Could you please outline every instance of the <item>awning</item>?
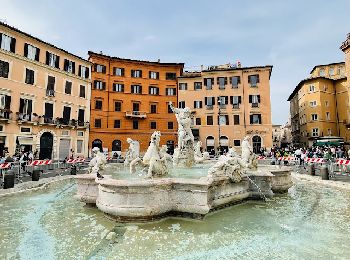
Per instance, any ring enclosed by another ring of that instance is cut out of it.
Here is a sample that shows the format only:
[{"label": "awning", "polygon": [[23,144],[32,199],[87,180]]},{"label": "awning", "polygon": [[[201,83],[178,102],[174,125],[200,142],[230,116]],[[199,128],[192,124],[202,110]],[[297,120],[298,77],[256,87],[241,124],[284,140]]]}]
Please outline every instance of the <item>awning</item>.
[{"label": "awning", "polygon": [[314,146],[338,146],[344,144],[344,142],[340,141],[328,141],[324,142],[317,142],[312,145]]},{"label": "awning", "polygon": [[18,136],[18,140],[20,145],[33,145],[33,137],[28,137]]}]

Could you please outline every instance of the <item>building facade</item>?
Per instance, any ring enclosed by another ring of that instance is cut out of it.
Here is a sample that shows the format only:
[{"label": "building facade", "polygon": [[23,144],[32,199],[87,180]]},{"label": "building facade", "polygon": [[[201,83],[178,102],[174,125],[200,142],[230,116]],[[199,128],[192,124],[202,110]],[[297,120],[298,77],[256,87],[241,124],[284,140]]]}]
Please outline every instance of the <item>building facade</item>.
[{"label": "building facade", "polygon": [[183,63],[166,63],[145,61],[125,59],[89,52],[89,60],[93,63],[92,78],[92,90],[91,105],[90,148],[97,146],[102,150],[110,155],[120,154],[128,149],[127,137],[139,141],[141,152],[145,152],[149,144],[151,134],[155,131],[160,131],[162,135],[161,140],[161,145],[168,145],[170,153],[172,152],[177,139],[177,124],[175,116],[169,108],[169,102],[177,104],[177,77],[182,74],[183,67]]},{"label": "building facade", "polygon": [[345,62],[340,62],[323,65],[318,65],[314,67],[310,73],[310,77],[301,81],[296,87],[291,95],[289,96],[292,134],[293,144],[303,146],[310,146],[318,139],[326,137],[340,137],[348,142],[350,138],[346,124],[349,115],[349,100],[347,83],[347,79],[345,75]]},{"label": "building facade", "polygon": [[91,87],[90,72],[91,66],[90,62],[8,25],[0,22],[0,152],[1,156],[6,150],[11,155],[25,151],[32,151],[41,159],[63,159],[69,156],[88,156],[88,141],[89,133],[88,122],[90,115],[90,91]]},{"label": "building facade", "polygon": [[227,64],[218,66],[211,66],[207,68],[202,68],[201,71],[184,73],[178,80],[178,107],[190,107],[194,111],[193,128],[193,132],[195,139],[201,141],[204,149],[211,153],[217,152],[218,150],[227,151],[229,147],[234,147],[239,150],[243,139],[246,135],[250,135],[253,148],[255,152],[259,151],[261,147],[271,148],[272,144],[271,106],[270,101],[270,78],[273,66],[239,67]]},{"label": "building facade", "polygon": [[[343,52],[345,55],[345,75],[347,79],[346,86],[348,93],[349,96],[348,99],[350,103],[350,32],[347,36],[347,39],[341,44],[340,48]],[[346,109],[347,113],[347,119],[345,123],[346,126],[349,131],[348,130],[347,135],[350,135],[350,104],[348,103],[347,102],[348,106],[343,108]]]},{"label": "building facade", "polygon": [[292,140],[291,131],[291,125],[289,121],[288,123],[287,123],[283,125],[272,125],[272,132],[273,130],[272,136],[273,142],[273,146],[280,147],[286,147],[291,144]]}]

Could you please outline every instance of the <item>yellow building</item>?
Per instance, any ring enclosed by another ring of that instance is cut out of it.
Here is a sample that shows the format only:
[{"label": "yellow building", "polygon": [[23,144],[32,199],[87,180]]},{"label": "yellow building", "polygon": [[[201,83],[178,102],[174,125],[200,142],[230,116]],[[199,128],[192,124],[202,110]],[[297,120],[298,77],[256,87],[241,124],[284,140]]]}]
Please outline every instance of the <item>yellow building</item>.
[{"label": "yellow building", "polygon": [[229,147],[235,147],[239,150],[243,137],[250,134],[253,148],[255,152],[259,151],[261,147],[271,148],[272,144],[272,127],[271,120],[270,87],[269,83],[272,70],[272,66],[241,67],[234,66],[230,64],[201,68],[201,71],[184,73],[182,76],[178,77],[178,107],[188,107],[194,111],[193,132],[195,139],[200,140],[203,144],[203,148],[211,153],[219,149],[227,151]]},{"label": "yellow building", "polygon": [[348,111],[349,107],[347,81],[345,74],[345,62],[322,65],[315,66],[310,73],[310,77],[301,81],[296,87],[288,99],[290,102],[290,111],[293,143],[305,146],[310,146],[313,142],[321,137],[341,137],[345,141],[349,141],[350,136],[346,124],[348,117]]},{"label": "yellow building", "polygon": [[[347,36],[347,38],[342,44],[340,47],[340,49],[344,52],[345,56],[345,74],[347,78],[347,86],[346,86],[348,93],[348,100],[349,102],[350,101],[350,60],[350,32]],[[346,107],[344,105],[344,109],[346,110],[347,115],[346,126],[348,130],[350,131],[350,107],[348,102]],[[349,131],[348,133],[346,134],[350,135]]]},{"label": "yellow building", "polygon": [[12,155],[19,152],[32,150],[41,159],[62,159],[73,154],[77,156],[87,156],[89,131],[87,122],[90,116],[90,104],[91,82],[90,77],[91,63],[86,60],[1,22],[0,24],[0,156],[7,150]]}]

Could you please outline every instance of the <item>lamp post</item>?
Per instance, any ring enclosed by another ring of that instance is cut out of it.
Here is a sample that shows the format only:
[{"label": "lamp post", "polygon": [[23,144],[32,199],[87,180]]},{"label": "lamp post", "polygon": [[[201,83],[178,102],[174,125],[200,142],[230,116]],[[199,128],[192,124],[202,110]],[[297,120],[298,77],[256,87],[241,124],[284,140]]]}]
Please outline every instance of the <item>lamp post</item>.
[{"label": "lamp post", "polygon": [[218,148],[219,153],[221,156],[221,145],[220,141],[221,133],[221,122],[220,124],[221,117],[220,119],[221,111],[221,107],[222,99],[221,101],[220,97],[218,97],[218,108],[219,106],[218,115],[218,135],[219,133],[218,141],[218,145],[219,143]]}]

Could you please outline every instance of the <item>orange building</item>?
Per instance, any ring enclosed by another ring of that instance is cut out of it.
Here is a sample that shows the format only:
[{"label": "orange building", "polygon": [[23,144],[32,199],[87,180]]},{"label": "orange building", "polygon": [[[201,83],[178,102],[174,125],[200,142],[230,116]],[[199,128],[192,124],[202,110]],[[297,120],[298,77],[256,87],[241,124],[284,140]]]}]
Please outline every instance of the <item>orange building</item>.
[{"label": "orange building", "polygon": [[169,103],[177,104],[177,77],[181,75],[184,63],[165,63],[135,60],[112,57],[106,55],[89,52],[89,61],[93,62],[92,76],[90,143],[89,149],[96,146],[111,155],[116,152],[119,154],[126,151],[129,146],[126,140],[129,137],[135,140],[139,141],[141,152],[145,152],[149,144],[151,134],[155,131],[160,131],[162,135],[161,141],[161,145],[167,144],[172,151],[177,138],[177,125],[175,116],[168,107]]}]

